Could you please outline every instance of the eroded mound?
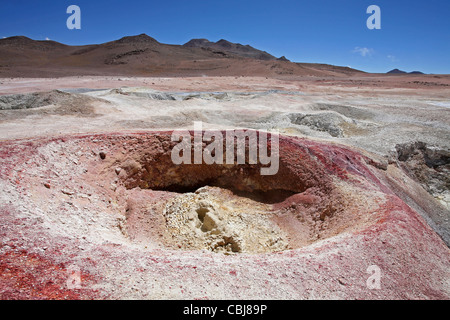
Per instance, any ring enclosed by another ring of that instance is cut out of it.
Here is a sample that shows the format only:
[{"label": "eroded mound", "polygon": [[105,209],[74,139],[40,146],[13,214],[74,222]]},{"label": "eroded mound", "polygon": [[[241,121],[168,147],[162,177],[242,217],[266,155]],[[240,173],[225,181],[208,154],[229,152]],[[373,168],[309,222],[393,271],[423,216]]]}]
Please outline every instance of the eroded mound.
[{"label": "eroded mound", "polygon": [[421,184],[429,193],[435,197],[448,209],[450,209],[450,151],[430,146],[422,142],[418,142],[410,144],[405,144],[397,145],[396,148],[398,155],[398,159],[408,174],[418,180]]},{"label": "eroded mound", "polygon": [[59,90],[54,90],[47,92],[41,92],[22,94],[16,94],[0,96],[0,121],[8,121],[25,118],[30,116],[43,117],[55,115],[60,116],[69,115],[83,117],[94,117],[98,116],[95,110],[95,105],[99,103],[108,103],[107,101],[97,98],[75,93],[64,92]]}]

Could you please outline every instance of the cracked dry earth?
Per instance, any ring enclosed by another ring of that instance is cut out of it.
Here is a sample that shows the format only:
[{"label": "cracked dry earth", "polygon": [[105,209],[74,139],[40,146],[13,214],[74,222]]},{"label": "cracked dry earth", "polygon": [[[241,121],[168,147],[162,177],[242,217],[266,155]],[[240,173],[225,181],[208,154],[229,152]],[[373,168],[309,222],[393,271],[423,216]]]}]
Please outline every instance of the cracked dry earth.
[{"label": "cracked dry earth", "polygon": [[[307,82],[245,78],[219,79],[141,79],[156,84],[149,89],[135,79],[122,81],[120,89],[107,79],[94,79],[98,89],[76,88],[69,78],[52,85],[51,80],[42,80],[40,93],[27,92],[26,85],[35,86],[34,80],[11,80],[8,84],[11,95],[1,96],[0,192],[0,297],[4,299],[402,299],[450,299],[449,202],[449,92],[424,90],[386,92],[383,87],[369,93],[359,88],[322,88]],[[279,143],[279,169],[276,175],[260,175],[262,164],[173,164],[170,155],[176,142],[171,141],[172,129],[192,129],[192,121],[203,121],[204,129],[248,128],[256,131],[276,129],[281,132]],[[380,289],[371,289],[367,284],[373,264],[378,266],[381,274]],[[182,87],[186,82],[198,81],[197,90],[167,90],[167,87]]]}]

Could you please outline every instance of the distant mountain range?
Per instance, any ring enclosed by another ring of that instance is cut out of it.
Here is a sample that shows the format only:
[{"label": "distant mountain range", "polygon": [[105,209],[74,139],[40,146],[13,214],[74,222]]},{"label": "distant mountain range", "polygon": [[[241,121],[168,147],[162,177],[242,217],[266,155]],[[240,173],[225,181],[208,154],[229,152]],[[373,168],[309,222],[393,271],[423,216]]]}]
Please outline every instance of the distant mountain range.
[{"label": "distant mountain range", "polygon": [[0,39],[0,77],[52,77],[82,75],[117,75],[150,76],[310,76],[345,76],[362,73],[362,71],[349,68],[322,64],[291,62],[283,56],[278,58],[264,51],[249,46],[231,42],[223,39],[216,42],[212,42],[206,39],[193,39],[182,45],[174,45],[161,43],[146,34],[141,34],[134,36],[127,36],[117,40],[99,44],[72,46],[53,41],[39,40],[33,40],[24,36],[17,36]]},{"label": "distant mountain range", "polygon": [[398,69],[394,69],[386,73],[389,74],[425,74],[422,72],[418,71],[406,72]]},{"label": "distant mountain range", "polygon": [[235,54],[239,56],[251,58],[261,60],[273,60],[290,61],[284,57],[277,58],[270,54],[264,51],[259,50],[254,48],[249,45],[244,45],[237,43],[233,43],[226,40],[222,39],[216,42],[212,42],[206,39],[193,39],[188,42],[182,46],[189,47],[205,48],[210,49],[214,52],[224,52]]}]

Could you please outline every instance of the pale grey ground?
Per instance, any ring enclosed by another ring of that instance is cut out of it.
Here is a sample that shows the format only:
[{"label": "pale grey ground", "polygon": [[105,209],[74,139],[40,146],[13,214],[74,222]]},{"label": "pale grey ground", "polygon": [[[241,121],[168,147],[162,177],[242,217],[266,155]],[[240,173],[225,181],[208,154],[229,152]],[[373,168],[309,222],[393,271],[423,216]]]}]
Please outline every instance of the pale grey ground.
[{"label": "pale grey ground", "polygon": [[[64,134],[94,132],[155,130],[193,128],[193,121],[203,121],[203,129],[246,128],[270,130],[277,130],[283,134],[309,137],[349,145],[371,153],[383,163],[399,161],[399,151],[413,155],[421,151],[413,146],[418,142],[428,151],[422,151],[434,164],[424,169],[422,186],[442,204],[442,211],[436,212],[434,218],[425,217],[438,233],[450,243],[450,224],[449,220],[450,196],[450,100],[423,95],[416,96],[404,94],[374,95],[348,93],[306,92],[291,90],[278,90],[210,92],[182,92],[160,91],[139,87],[122,87],[111,89],[68,88],[48,92],[17,94],[0,96],[0,139],[9,139]],[[413,157],[404,155],[405,169],[411,163],[411,175],[418,174],[414,170],[419,164],[410,161]]]}]

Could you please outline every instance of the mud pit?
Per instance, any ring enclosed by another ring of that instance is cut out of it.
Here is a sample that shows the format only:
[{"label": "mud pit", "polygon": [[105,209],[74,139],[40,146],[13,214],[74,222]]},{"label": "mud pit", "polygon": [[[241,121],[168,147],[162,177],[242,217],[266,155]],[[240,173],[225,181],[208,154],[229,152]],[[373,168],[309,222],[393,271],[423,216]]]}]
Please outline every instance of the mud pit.
[{"label": "mud pit", "polygon": [[[66,185],[60,192],[70,197],[74,205],[102,195],[107,196],[115,214],[124,219],[119,227],[124,238],[139,244],[182,250],[208,250],[225,254],[274,252],[302,247],[349,230],[356,230],[369,223],[377,220],[373,215],[377,207],[368,195],[365,185],[355,186],[343,172],[338,179],[327,171],[325,164],[337,160],[324,158],[320,151],[309,147],[307,140],[281,139],[280,154],[280,167],[277,174],[264,176],[260,174],[261,165],[243,164],[187,164],[175,165],[170,158],[172,148],[176,143],[170,141],[170,132],[159,132],[154,134],[122,135],[77,138],[61,142],[53,142],[40,148],[40,156],[55,153],[63,155],[81,155],[65,163]],[[44,164],[53,163],[53,159],[39,159],[27,170],[40,170]],[[37,185],[42,189],[48,188],[50,192],[59,187],[55,181],[42,181]],[[336,147],[337,158],[349,151]],[[77,186],[90,189],[88,197],[82,190],[76,190]],[[355,154],[357,165],[362,166],[361,159]],[[61,156],[56,163],[64,162]]]},{"label": "mud pit", "polygon": [[[108,156],[101,162],[100,180],[111,181],[117,185],[115,202],[127,204],[123,214],[127,217],[126,234],[137,241],[153,241],[170,248],[179,248],[185,250],[208,250],[227,253],[263,253],[298,248],[351,229],[355,230],[369,219],[356,213],[361,208],[348,202],[357,198],[357,203],[369,203],[364,191],[350,186],[338,185],[324,169],[319,160],[308,147],[282,139],[280,166],[277,174],[264,176],[260,174],[261,165],[241,164],[188,164],[174,165],[170,157],[173,145],[167,132],[154,135],[145,135],[141,137],[123,137],[120,143],[114,142],[107,152]],[[158,241],[151,232],[141,231],[145,220],[153,229],[159,229],[162,236]],[[161,202],[152,190],[159,190],[165,200]],[[143,193],[138,201],[125,199],[135,199],[134,193]],[[155,203],[156,208],[148,208],[148,203]]]},{"label": "mud pit", "polygon": [[[425,261],[440,275],[444,271],[446,262],[424,260],[429,242],[444,254],[448,249],[420,217],[391,192],[382,181],[385,173],[381,164],[351,148],[299,138],[280,137],[280,168],[275,176],[261,176],[259,165],[174,165],[170,158],[171,149],[170,132],[146,132],[130,134],[102,134],[45,139],[19,140],[2,143],[2,186],[9,199],[15,199],[1,216],[4,227],[17,224],[9,212],[19,211],[15,215],[21,222],[22,255],[39,254],[39,248],[46,248],[45,255],[63,269],[76,262],[86,274],[81,297],[103,296],[107,291],[115,297],[198,297],[206,286],[213,297],[225,297],[228,291],[244,297],[233,282],[236,273],[253,274],[251,282],[256,283],[254,297],[280,297],[278,290],[265,292],[261,281],[289,265],[297,272],[306,272],[310,263],[317,265],[322,258],[344,270],[356,264],[359,276],[364,273],[368,259],[384,265],[377,257],[377,242],[385,246],[387,241],[395,257],[419,245],[413,260],[397,266],[406,273],[410,264]],[[171,286],[191,284],[190,291],[179,296],[168,289],[155,289],[155,278]],[[127,287],[117,290],[126,278],[145,279],[135,296]],[[197,277],[191,274],[178,279],[178,273],[171,268],[186,268],[190,265],[205,278],[193,285]],[[347,287],[344,294],[366,296],[363,280],[358,287]],[[3,229],[3,239],[16,249],[17,243],[12,229]],[[211,276],[217,272],[222,274],[220,289],[214,290],[210,287]],[[328,256],[334,251],[326,245],[328,240],[341,248],[338,256]],[[391,222],[399,219],[414,228],[399,229]],[[331,278],[329,270],[323,274],[311,273],[307,277]],[[446,296],[448,287],[444,285],[433,297]],[[415,266],[415,273],[427,273],[427,266]],[[440,287],[434,275],[429,286]],[[267,269],[265,275],[258,275],[260,268]],[[332,297],[327,283],[325,296]],[[300,285],[301,278],[290,279]],[[131,266],[139,266],[137,275]],[[394,244],[399,240],[403,241],[401,247]],[[14,202],[22,204],[15,210]],[[361,265],[352,259],[359,257]],[[64,291],[53,289],[59,295]]]}]

